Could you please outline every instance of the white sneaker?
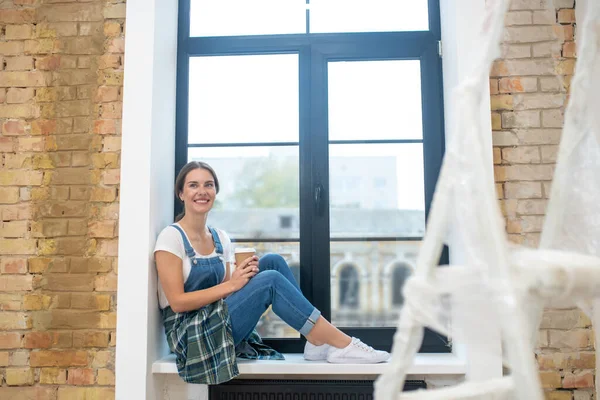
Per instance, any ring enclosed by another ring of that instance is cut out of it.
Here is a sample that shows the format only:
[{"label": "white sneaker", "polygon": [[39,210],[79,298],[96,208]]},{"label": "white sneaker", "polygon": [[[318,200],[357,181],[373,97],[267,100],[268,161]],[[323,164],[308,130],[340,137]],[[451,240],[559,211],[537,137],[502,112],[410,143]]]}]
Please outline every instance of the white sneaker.
[{"label": "white sneaker", "polygon": [[331,347],[331,348],[327,355],[327,360],[329,363],[350,364],[371,364],[385,362],[390,358],[390,354],[385,351],[376,350],[365,344],[357,338],[353,337],[350,344],[344,348],[339,348]]},{"label": "white sneaker", "polygon": [[326,361],[328,353],[331,347],[330,345],[326,344],[318,346],[314,345],[307,341],[305,346],[304,353],[304,359],[308,361]]}]

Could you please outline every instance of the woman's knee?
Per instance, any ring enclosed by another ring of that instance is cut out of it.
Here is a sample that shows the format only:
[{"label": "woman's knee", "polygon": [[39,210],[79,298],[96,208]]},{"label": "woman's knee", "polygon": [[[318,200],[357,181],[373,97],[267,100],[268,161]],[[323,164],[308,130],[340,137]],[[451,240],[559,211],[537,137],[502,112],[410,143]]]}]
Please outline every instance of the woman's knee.
[{"label": "woman's knee", "polygon": [[271,269],[278,269],[282,268],[287,267],[287,263],[284,258],[280,255],[275,253],[269,253],[261,257],[259,261],[259,268],[263,264],[266,268]]},{"label": "woman's knee", "polygon": [[265,270],[267,271],[262,271],[253,278],[251,279],[258,281],[257,284],[260,283],[261,286],[275,287],[286,278],[279,272],[275,270]]}]

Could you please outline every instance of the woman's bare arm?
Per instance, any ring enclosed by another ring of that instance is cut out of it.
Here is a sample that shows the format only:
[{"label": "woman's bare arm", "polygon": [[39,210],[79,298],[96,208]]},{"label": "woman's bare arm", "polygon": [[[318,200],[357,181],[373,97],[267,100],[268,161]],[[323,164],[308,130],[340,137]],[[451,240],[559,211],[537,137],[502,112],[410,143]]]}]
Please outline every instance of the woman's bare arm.
[{"label": "woman's bare arm", "polygon": [[166,251],[156,251],[155,256],[159,279],[170,306],[174,312],[185,312],[199,309],[205,306],[225,297],[239,289],[227,279],[227,281],[207,289],[199,290],[191,292],[184,292],[184,288],[182,260],[173,254]]},{"label": "woman's bare arm", "polygon": [[228,262],[226,262],[225,272],[225,276],[224,277],[223,282],[225,282],[229,281],[230,277],[230,263]]}]

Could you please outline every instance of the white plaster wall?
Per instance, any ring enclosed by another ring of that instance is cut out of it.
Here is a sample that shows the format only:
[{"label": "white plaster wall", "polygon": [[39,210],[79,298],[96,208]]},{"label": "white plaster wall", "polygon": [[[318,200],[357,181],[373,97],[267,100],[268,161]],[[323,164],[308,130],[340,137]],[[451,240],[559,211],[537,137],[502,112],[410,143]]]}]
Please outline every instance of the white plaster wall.
[{"label": "white plaster wall", "polygon": [[158,382],[161,388],[161,391],[157,399],[164,400],[208,400],[208,385],[186,384],[179,376],[171,374],[160,378]]},{"label": "white plaster wall", "polygon": [[125,49],[125,62],[121,167],[118,272],[117,346],[116,361],[116,400],[152,400],[158,392],[151,371],[151,365],[157,359],[167,354],[166,343],[162,331],[157,301],[157,279],[152,257],[154,243],[160,229],[172,221],[173,199],[171,193],[174,177],[175,95],[177,33],[177,1],[147,0],[129,0],[126,6],[127,35]]}]

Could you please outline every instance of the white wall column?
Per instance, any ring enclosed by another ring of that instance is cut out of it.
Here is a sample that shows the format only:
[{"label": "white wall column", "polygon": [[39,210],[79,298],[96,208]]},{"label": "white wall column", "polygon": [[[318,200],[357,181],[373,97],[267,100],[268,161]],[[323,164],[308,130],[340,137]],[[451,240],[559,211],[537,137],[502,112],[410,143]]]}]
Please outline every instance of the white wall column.
[{"label": "white wall column", "polygon": [[157,280],[153,260],[153,245],[160,229],[172,221],[173,201],[174,162],[177,32],[177,1],[145,0],[128,0],[126,18],[127,28],[125,50],[125,64],[122,135],[120,202],[118,270],[117,346],[116,363],[116,400],[141,400],[154,399],[157,395],[151,373],[151,363],[166,354],[166,342],[162,332],[157,299]]}]

